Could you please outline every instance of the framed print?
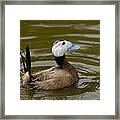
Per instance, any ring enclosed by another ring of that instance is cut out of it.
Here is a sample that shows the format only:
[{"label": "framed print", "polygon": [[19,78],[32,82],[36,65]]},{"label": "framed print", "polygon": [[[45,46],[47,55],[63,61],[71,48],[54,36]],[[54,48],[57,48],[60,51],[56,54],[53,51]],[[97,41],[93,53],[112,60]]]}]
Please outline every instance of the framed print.
[{"label": "framed print", "polygon": [[79,0],[79,1],[11,1],[2,1],[1,4],[1,56],[1,118],[4,119],[119,119],[119,59],[119,12],[120,6],[118,0],[104,1],[83,1]]}]

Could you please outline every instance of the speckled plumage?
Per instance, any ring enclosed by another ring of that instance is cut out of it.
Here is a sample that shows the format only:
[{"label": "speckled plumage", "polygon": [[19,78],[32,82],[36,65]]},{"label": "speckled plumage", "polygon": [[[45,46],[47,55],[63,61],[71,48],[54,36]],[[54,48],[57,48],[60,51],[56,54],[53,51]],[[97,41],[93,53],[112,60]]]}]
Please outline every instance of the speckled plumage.
[{"label": "speckled plumage", "polygon": [[52,90],[66,87],[70,86],[74,83],[78,81],[78,76],[77,72],[73,66],[71,64],[67,63],[63,68],[59,67],[60,66],[53,67],[49,69],[43,71],[39,73],[37,73],[34,75],[33,76],[33,84],[35,85],[34,88],[39,89],[48,90]]}]

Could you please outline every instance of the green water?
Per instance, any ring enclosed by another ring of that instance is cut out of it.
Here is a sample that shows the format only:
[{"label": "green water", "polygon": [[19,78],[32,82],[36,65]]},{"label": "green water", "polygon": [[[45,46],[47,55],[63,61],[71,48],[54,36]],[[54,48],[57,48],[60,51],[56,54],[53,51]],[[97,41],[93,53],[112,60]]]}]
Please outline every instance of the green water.
[{"label": "green water", "polygon": [[[37,20],[21,20],[20,23],[20,47],[21,51],[25,50],[26,45],[29,45],[31,54],[32,66],[32,73],[35,73],[39,71],[44,70],[53,66],[56,64],[54,60],[54,58],[51,52],[51,48],[54,41],[63,39],[68,40],[76,44],[78,44],[82,47],[78,50],[73,52],[68,52],[67,51],[66,56],[69,62],[77,69],[79,76],[79,82],[74,86],[57,90],[51,91],[40,91],[26,90],[23,88],[20,89],[20,98],[23,100],[41,100],[45,99],[54,100],[99,100],[100,98],[100,21],[98,20],[66,20],[60,21],[62,20],[56,20],[58,21],[52,20],[41,20],[43,21]],[[21,69],[23,69],[23,67],[21,64]]]}]

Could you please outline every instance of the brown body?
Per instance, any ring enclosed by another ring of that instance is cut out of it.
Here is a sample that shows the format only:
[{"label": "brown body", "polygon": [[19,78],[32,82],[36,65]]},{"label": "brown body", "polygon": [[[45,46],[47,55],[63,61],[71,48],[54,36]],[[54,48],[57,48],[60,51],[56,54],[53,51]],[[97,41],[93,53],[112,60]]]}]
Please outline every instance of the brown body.
[{"label": "brown body", "polygon": [[[71,64],[67,63],[63,66],[65,67],[60,68],[62,67],[56,66],[51,68],[38,73],[34,74],[32,79],[31,80],[31,81],[28,78],[27,85],[29,80],[30,81],[29,84],[35,85],[34,86],[35,89],[48,90],[53,90],[62,88],[70,86],[74,83],[78,81],[78,76],[77,72],[73,66]],[[25,85],[26,85],[25,82],[25,81],[27,79],[23,80]],[[28,76],[28,73],[27,74]]]}]

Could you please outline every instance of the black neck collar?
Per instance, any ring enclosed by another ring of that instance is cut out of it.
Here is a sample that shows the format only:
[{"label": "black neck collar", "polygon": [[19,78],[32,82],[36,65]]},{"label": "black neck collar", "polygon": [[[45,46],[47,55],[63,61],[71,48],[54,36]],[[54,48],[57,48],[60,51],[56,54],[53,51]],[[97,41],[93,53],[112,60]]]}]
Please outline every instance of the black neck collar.
[{"label": "black neck collar", "polygon": [[55,60],[58,66],[59,65],[60,67],[64,67],[67,62],[65,59],[65,53],[63,56],[57,57],[55,55]]}]

